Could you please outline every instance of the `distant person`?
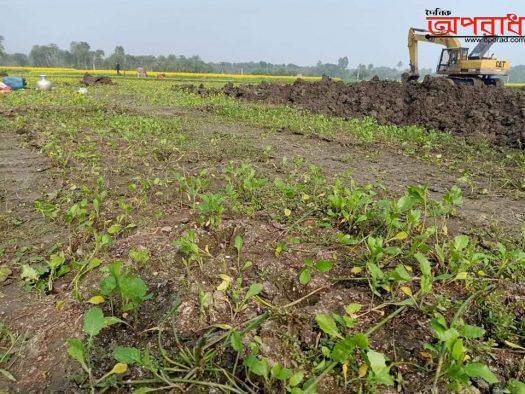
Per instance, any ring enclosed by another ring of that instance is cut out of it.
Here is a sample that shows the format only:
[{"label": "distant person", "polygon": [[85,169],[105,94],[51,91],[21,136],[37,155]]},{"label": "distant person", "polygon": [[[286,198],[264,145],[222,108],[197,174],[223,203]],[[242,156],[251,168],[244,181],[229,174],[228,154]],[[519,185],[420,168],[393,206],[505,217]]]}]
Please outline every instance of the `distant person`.
[{"label": "distant person", "polygon": [[115,66],[115,69],[117,73],[117,75],[121,75],[120,74],[121,67],[119,62],[117,62]]}]

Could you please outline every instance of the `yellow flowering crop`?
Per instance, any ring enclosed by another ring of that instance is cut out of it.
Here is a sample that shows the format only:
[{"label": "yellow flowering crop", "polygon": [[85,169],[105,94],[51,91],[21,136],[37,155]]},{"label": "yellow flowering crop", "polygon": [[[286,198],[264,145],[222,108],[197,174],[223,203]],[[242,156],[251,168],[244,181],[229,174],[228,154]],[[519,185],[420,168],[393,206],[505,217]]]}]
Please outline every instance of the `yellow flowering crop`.
[{"label": "yellow flowering crop", "polygon": [[[149,77],[156,77],[162,73],[166,78],[185,79],[222,80],[244,81],[263,80],[277,80],[292,81],[298,78],[314,81],[320,79],[320,77],[304,76],[254,75],[256,74],[232,74],[210,73],[176,72],[152,71],[147,71]],[[105,75],[116,76],[116,70],[84,70],[69,68],[65,68],[55,67],[51,68],[41,67],[31,67],[5,66],[7,67],[0,66],[0,70],[15,74],[16,73],[35,75],[40,75],[81,76],[87,72],[92,75]],[[136,70],[121,70],[121,74],[130,77],[136,77]]]}]

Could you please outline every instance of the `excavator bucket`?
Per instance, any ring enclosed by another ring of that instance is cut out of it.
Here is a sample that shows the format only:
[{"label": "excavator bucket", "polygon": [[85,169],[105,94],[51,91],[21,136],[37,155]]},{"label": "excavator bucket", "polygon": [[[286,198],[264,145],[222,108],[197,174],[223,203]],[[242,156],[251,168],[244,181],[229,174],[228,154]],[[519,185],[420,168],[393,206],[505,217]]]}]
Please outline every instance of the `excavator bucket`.
[{"label": "excavator bucket", "polygon": [[412,82],[413,81],[417,81],[419,78],[419,74],[406,72],[401,75],[401,81],[404,83]]}]

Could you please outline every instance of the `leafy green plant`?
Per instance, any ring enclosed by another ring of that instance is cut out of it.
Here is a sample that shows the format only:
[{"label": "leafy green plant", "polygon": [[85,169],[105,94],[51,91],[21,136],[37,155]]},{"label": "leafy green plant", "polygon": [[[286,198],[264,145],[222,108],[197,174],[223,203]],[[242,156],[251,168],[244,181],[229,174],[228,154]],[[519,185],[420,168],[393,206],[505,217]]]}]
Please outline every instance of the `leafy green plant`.
[{"label": "leafy green plant", "polygon": [[120,297],[122,312],[133,312],[135,325],[138,320],[138,310],[144,301],[148,300],[152,297],[148,293],[148,288],[142,279],[138,276],[134,275],[124,268],[122,262],[118,261],[107,265],[107,269],[108,275],[101,280],[100,285],[101,294],[112,301],[112,296],[116,294]]},{"label": "leafy green plant", "polygon": [[208,253],[199,247],[198,242],[197,234],[194,230],[189,230],[186,234],[182,236],[178,239],[172,242],[173,246],[177,248],[183,257],[182,259],[187,271],[188,276],[191,276],[190,267],[192,262],[197,262],[202,270],[203,264],[203,256]]},{"label": "leafy green plant", "polygon": [[421,274],[420,284],[421,294],[424,295],[430,293],[432,289],[432,285],[434,278],[432,271],[431,264],[427,258],[422,254],[418,252],[414,256],[417,261],[418,261]]},{"label": "leafy green plant", "polygon": [[55,254],[51,254],[45,266],[40,265],[32,266],[25,264],[22,266],[22,270],[20,276],[28,286],[37,288],[43,291],[49,292],[53,290],[53,281],[60,277],[61,277],[68,273],[71,269],[70,265],[66,263],[66,258],[64,252],[60,252]]},{"label": "leafy green plant", "polygon": [[54,204],[49,201],[45,200],[35,200],[34,205],[36,210],[40,213],[45,217],[51,219],[56,219],[60,213],[60,209]]},{"label": "leafy green plant", "polygon": [[238,278],[235,282],[229,275],[221,274],[220,276],[222,280],[221,284],[217,288],[217,290],[227,293],[231,299],[230,307],[231,307],[233,316],[238,313],[246,309],[248,301],[258,295],[263,289],[263,285],[259,283],[253,283],[247,290],[243,287],[242,278]]},{"label": "leafy green plant", "polygon": [[[254,168],[249,163],[243,163],[239,165],[230,162],[224,170],[225,177],[227,182],[226,190],[232,201],[238,201],[252,205],[257,206],[259,194],[262,188],[267,182],[267,178],[259,178]],[[235,208],[239,209],[240,205]]]},{"label": "leafy green plant", "polygon": [[91,357],[94,339],[103,329],[114,324],[121,323],[121,320],[112,316],[105,316],[102,310],[98,307],[92,307],[85,313],[83,323],[83,330],[87,337],[85,341],[75,338],[69,339],[67,351],[70,356],[79,363],[86,374],[88,375],[91,392],[95,393],[96,385],[100,383],[108,376],[114,373],[121,373],[122,367],[116,369],[105,375],[99,380],[95,380],[93,373],[93,369]]},{"label": "leafy green plant", "polygon": [[299,280],[302,285],[306,285],[310,282],[313,272],[316,271],[321,273],[325,273],[329,271],[333,268],[333,263],[328,260],[320,260],[315,262],[311,259],[307,259],[303,262],[304,266],[300,272],[299,276]]},{"label": "leafy green plant", "polygon": [[372,212],[374,191],[364,189],[356,185],[355,181],[351,181],[349,188],[343,185],[338,179],[332,188],[331,194],[327,195],[328,205],[327,211],[328,217],[335,219],[339,225],[346,229],[351,233],[356,232],[358,224],[360,227],[370,219]]},{"label": "leafy green plant", "polygon": [[276,363],[270,366],[270,361],[265,357],[261,357],[254,354],[251,354],[244,359],[243,364],[246,369],[250,374],[258,376],[263,379],[264,385],[271,392],[274,382],[280,382],[287,392],[294,394],[300,394],[304,392],[298,385],[303,381],[304,373],[300,371],[294,373],[292,369],[284,367],[280,364]]},{"label": "leafy green plant", "polygon": [[253,263],[250,261],[246,261],[241,268],[241,255],[244,245],[244,240],[242,236],[238,234],[238,235],[235,236],[234,241],[234,247],[236,251],[237,257],[236,261],[237,271],[239,272],[248,268],[252,266]]},{"label": "leafy green plant", "polygon": [[466,341],[478,338],[483,337],[485,330],[479,327],[464,324],[457,314],[450,326],[442,315],[436,314],[435,318],[431,320],[431,324],[437,343],[433,345],[426,345],[427,349],[432,351],[439,357],[439,361],[435,376],[434,387],[440,379],[444,377],[448,380],[452,390],[457,391],[469,385],[472,378],[481,378],[489,383],[493,384],[499,381],[486,365],[480,362],[465,362],[467,359],[468,349],[466,346]]},{"label": "leafy green plant", "polygon": [[462,197],[462,193],[460,187],[454,186],[446,192],[443,196],[443,200],[440,207],[442,211],[441,213],[445,215],[450,215],[455,216],[457,212],[456,213],[456,208],[461,205],[463,201]]},{"label": "leafy green plant", "polygon": [[211,225],[211,226],[215,227],[220,225],[225,208],[223,203],[225,198],[220,194],[208,193],[206,194],[200,195],[201,200],[198,207],[200,214],[201,223],[207,226]]},{"label": "leafy green plant", "polygon": [[81,280],[85,275],[98,267],[102,264],[102,260],[95,258],[90,259],[81,261],[78,265],[76,274],[72,281],[73,291],[74,296],[78,299],[81,298],[79,286]]},{"label": "leafy green plant", "polygon": [[[338,326],[342,322],[341,327],[347,328],[352,327],[355,323],[355,318],[351,316],[342,317],[334,314],[332,316],[324,314],[318,314],[316,318],[317,323],[322,331],[332,339],[332,349],[326,348],[323,354],[328,358],[317,368],[324,369],[332,369],[335,365],[340,364],[347,368],[349,363],[356,364],[359,359],[364,360],[368,365],[368,381],[372,383],[392,386],[395,382],[390,374],[390,368],[386,364],[386,359],[384,355],[369,348],[369,342],[368,335],[361,333],[350,335],[343,335]],[[349,312],[358,311],[361,306],[357,304],[349,305]],[[312,382],[308,392],[315,388],[315,384]],[[354,373],[358,374],[357,369]]]},{"label": "leafy green plant", "polygon": [[129,252],[129,256],[133,262],[134,262],[142,266],[143,266],[149,262],[150,258],[150,252],[147,248],[144,248],[140,249],[133,249]]},{"label": "leafy green plant", "polygon": [[207,171],[203,170],[195,177],[189,177],[178,174],[175,175],[175,178],[178,183],[178,188],[181,192],[185,193],[188,199],[192,203],[192,207],[195,208],[197,204],[196,203],[197,196],[199,196],[203,190],[207,187],[208,183],[207,175]]},{"label": "leafy green plant", "polygon": [[209,292],[201,291],[199,294],[199,313],[201,317],[206,315],[206,312],[208,308],[212,305],[212,294]]}]

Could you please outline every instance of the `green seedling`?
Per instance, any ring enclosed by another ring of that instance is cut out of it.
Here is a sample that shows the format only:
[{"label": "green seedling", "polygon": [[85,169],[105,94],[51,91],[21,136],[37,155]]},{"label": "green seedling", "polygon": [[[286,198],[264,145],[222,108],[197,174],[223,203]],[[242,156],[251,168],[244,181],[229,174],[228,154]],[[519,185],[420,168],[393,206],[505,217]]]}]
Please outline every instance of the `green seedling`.
[{"label": "green seedling", "polygon": [[107,248],[113,243],[113,239],[109,233],[103,232],[98,232],[95,230],[93,230],[94,237],[95,243],[95,250],[93,254],[96,255],[98,252]]},{"label": "green seedling", "polygon": [[350,184],[350,187],[343,186],[342,182],[338,180],[334,185],[331,192],[327,197],[328,203],[328,207],[327,211],[328,217],[336,220],[338,225],[348,230],[349,234],[355,232],[356,226],[361,226],[369,220],[372,214],[373,200],[373,192],[357,186],[353,180]]},{"label": "green seedling", "polygon": [[441,214],[446,216],[450,215],[455,216],[457,213],[456,208],[462,204],[463,200],[462,196],[462,192],[460,188],[456,186],[454,186],[444,194],[442,203],[441,204]]},{"label": "green seedling", "polygon": [[[107,268],[108,275],[102,279],[100,283],[101,295],[111,300],[113,295],[118,295],[120,298],[122,312],[132,312],[134,316],[135,325],[138,321],[138,310],[144,301],[151,299],[151,294],[148,295],[148,288],[142,279],[138,276],[132,274],[127,270],[123,268],[123,263],[118,261],[108,265]],[[114,303],[111,301],[112,309]]]},{"label": "green seedling", "polygon": [[145,249],[133,249],[129,252],[129,256],[133,262],[138,264],[142,266],[146,265],[150,259],[150,253],[148,249],[144,248]]},{"label": "green seedling", "polygon": [[333,263],[328,260],[320,260],[315,262],[311,259],[307,259],[303,262],[303,266],[304,265],[299,274],[299,282],[303,285],[307,285],[310,281],[314,272],[316,271],[321,273],[325,273],[329,271],[333,268]]},{"label": "green seedling", "polygon": [[430,261],[421,253],[416,253],[414,256],[417,261],[418,261],[421,274],[420,284],[421,294],[424,295],[430,293],[432,289],[432,284],[434,280],[434,277],[432,273]]},{"label": "green seedling", "polygon": [[195,210],[196,204],[196,199],[199,194],[206,188],[209,182],[207,178],[207,172],[208,171],[204,170],[199,173],[197,177],[186,177],[176,173],[175,178],[178,183],[178,187],[179,191],[186,194],[188,200],[192,203],[192,206]]},{"label": "green seedling", "polygon": [[88,273],[98,267],[102,264],[101,260],[97,258],[91,258],[91,259],[80,262],[80,265],[75,276],[72,281],[73,293],[76,298],[80,300],[81,297],[79,288],[81,279]]},{"label": "green seedling", "polygon": [[209,292],[200,291],[199,296],[199,313],[201,317],[205,317],[206,316],[206,312],[210,307],[212,304],[212,294]]},{"label": "green seedling", "polygon": [[224,292],[229,295],[233,302],[231,303],[226,299],[230,305],[233,315],[246,309],[248,301],[258,295],[263,289],[263,285],[259,283],[252,283],[246,292],[242,285],[242,278],[239,278],[235,281],[227,275],[221,274],[220,277],[222,280],[221,284],[217,288],[217,290]]},{"label": "green seedling", "polygon": [[304,373],[300,371],[294,373],[292,369],[284,367],[281,364],[277,363],[270,367],[270,362],[267,357],[262,357],[251,354],[242,362],[248,373],[263,379],[263,383],[266,388],[266,391],[273,391],[272,388],[277,384],[281,385],[288,393],[296,394],[300,394],[304,392],[298,385],[304,380]]},{"label": "green seedling", "polygon": [[[304,378],[304,373],[300,371],[295,372],[291,369],[283,366],[279,363],[274,363],[272,366],[270,361],[267,357],[263,357],[259,354],[262,343],[258,337],[257,339],[249,344],[250,353],[243,361],[243,365],[248,375],[253,375],[251,376],[262,380],[266,392],[276,391],[276,386],[289,393],[296,394],[300,394],[304,392],[299,386]],[[236,331],[230,332],[230,343],[233,349],[239,354],[244,350],[244,346],[242,342],[242,336]]]},{"label": "green seedling", "polygon": [[35,287],[43,291],[50,292],[53,290],[53,281],[60,277],[61,277],[68,273],[71,269],[70,265],[66,263],[66,258],[63,252],[50,255],[45,266],[40,265],[34,266],[30,266],[27,264],[23,264],[20,276],[22,280],[24,280],[27,285],[31,287]]},{"label": "green seedling", "polygon": [[480,378],[491,384],[497,383],[499,380],[490,370],[486,365],[480,362],[472,362],[466,361],[469,350],[467,346],[467,342],[484,336],[485,330],[479,327],[464,324],[460,317],[461,311],[457,312],[450,326],[442,315],[436,314],[435,318],[431,320],[431,326],[437,343],[431,345],[427,344],[425,347],[436,355],[439,359],[434,381],[434,389],[441,378],[446,378],[452,390],[458,391],[470,385],[471,379]]},{"label": "green seedling", "polygon": [[197,234],[195,231],[191,230],[184,235],[178,239],[172,242],[173,246],[177,248],[180,254],[183,256],[182,259],[187,271],[188,277],[191,277],[190,268],[192,262],[197,262],[200,268],[203,269],[203,256],[208,253],[200,248],[198,244]]},{"label": "green seedling", "polygon": [[289,247],[287,243],[284,241],[279,241],[277,244],[277,245],[274,252],[275,257],[279,257],[283,252],[287,252],[289,251]]},{"label": "green seedling", "polygon": [[497,270],[498,277],[505,273],[510,277],[515,278],[517,274],[521,273],[525,267],[525,251],[517,249],[510,250],[504,245],[500,241],[496,245],[497,254],[495,255],[495,259],[499,266]]},{"label": "green seedling", "polygon": [[[112,325],[123,322],[119,319],[112,316],[105,316],[102,310],[98,307],[93,307],[84,314],[83,330],[87,337],[85,341],[75,338],[68,340],[68,346],[67,351],[70,356],[79,363],[86,374],[88,375],[91,393],[96,393],[96,385],[104,379],[95,380],[93,373],[93,369],[91,357],[94,339],[103,329]],[[119,370],[113,372],[118,374]],[[110,375],[106,375],[102,378],[105,378]]]},{"label": "green seedling", "polygon": [[[323,355],[327,358],[316,367],[321,370],[326,369],[331,369],[338,364],[342,365],[345,372],[348,368],[349,364],[355,365],[359,359],[364,359],[369,367],[363,370],[368,372],[366,379],[369,384],[378,385],[376,384],[391,386],[394,384],[394,379],[390,373],[390,366],[387,366],[385,355],[369,348],[369,342],[368,335],[360,333],[356,334],[343,334],[343,332],[355,326],[356,320],[356,314],[361,308],[361,304],[349,304],[346,309],[346,313],[343,317],[336,314],[329,315],[325,314],[317,314],[316,321],[319,327],[330,339],[327,343],[330,347],[325,346],[323,349]],[[315,382],[307,386],[306,392],[315,392]],[[356,367],[353,372],[357,375],[362,376],[361,369],[358,372]]]},{"label": "green seedling", "polygon": [[199,196],[201,200],[198,206],[197,205],[200,215],[201,223],[206,226],[210,226],[215,227],[220,225],[225,208],[223,203],[225,198],[220,194],[208,193]]},{"label": "green seedling", "polygon": [[[236,165],[233,163],[229,163],[224,172],[227,183],[226,190],[232,201],[237,201],[246,205],[250,205],[256,207],[258,206],[259,195],[262,189],[267,182],[267,178],[259,178],[254,168],[250,164],[244,163],[240,165]],[[238,205],[237,208],[241,208]]]},{"label": "green seedling", "polygon": [[56,205],[46,200],[36,200],[34,203],[35,209],[46,218],[54,220],[58,217],[60,210]]},{"label": "green seedling", "polygon": [[[243,237],[240,235],[236,235],[234,239],[234,246],[236,251],[237,257],[236,261],[237,267],[237,268],[238,273],[241,269],[240,264],[241,254],[244,244]],[[244,266],[243,268],[246,267],[246,262]]]}]

